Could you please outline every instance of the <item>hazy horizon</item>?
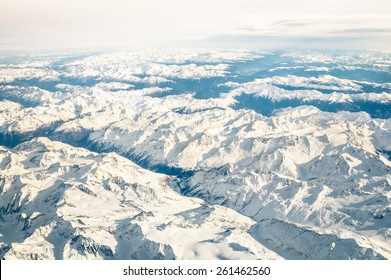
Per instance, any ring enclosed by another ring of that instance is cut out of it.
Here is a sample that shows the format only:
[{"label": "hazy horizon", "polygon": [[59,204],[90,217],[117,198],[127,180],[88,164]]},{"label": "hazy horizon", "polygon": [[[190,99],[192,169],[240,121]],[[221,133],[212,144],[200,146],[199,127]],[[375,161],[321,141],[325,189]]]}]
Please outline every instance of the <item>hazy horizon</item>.
[{"label": "hazy horizon", "polygon": [[267,1],[245,0],[241,1],[223,0],[208,1],[204,0],[194,1],[165,0],[161,1],[137,1],[111,0],[95,1],[55,0],[19,1],[1,0],[0,5],[0,51],[59,49],[149,48],[200,47],[263,49],[298,48],[317,48],[390,50],[391,40],[391,4],[386,0],[358,1],[349,0],[343,1],[317,1],[301,0],[293,2],[278,0],[271,3]]}]

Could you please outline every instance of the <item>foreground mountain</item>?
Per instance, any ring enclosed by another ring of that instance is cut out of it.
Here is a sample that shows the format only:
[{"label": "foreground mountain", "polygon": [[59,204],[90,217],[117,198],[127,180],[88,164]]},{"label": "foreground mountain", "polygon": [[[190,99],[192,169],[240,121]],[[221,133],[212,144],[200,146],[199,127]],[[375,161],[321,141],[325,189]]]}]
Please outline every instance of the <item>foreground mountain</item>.
[{"label": "foreground mountain", "polygon": [[210,205],[199,199],[182,196],[172,189],[170,177],[150,172],[115,154],[98,154],[43,138],[38,138],[22,144],[11,150],[2,148],[0,152],[0,183],[1,257],[7,259],[150,259],[261,258],[272,259],[280,257],[254,240],[248,231],[256,222],[224,207]]}]

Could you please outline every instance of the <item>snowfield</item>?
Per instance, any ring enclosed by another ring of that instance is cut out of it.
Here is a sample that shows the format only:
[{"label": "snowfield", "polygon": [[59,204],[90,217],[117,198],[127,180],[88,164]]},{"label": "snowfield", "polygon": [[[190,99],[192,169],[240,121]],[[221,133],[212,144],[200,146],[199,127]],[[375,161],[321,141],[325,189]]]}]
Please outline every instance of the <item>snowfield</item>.
[{"label": "snowfield", "polygon": [[[287,60],[279,65],[274,62],[276,54],[235,51],[177,51],[100,54],[41,60],[32,58],[28,61],[0,65],[0,248],[0,258],[10,259],[391,259],[391,118],[391,93],[387,92],[389,83],[390,57],[385,54],[378,55],[376,63],[371,55],[283,54],[278,58]],[[361,72],[372,79],[360,79]],[[272,113],[263,114],[266,107]]]},{"label": "snowfield", "polygon": [[1,167],[1,208],[2,226],[1,247],[3,256],[7,259],[201,259],[207,258],[246,259],[262,258],[273,259],[282,257],[255,241],[248,230],[256,223],[251,219],[241,215],[230,209],[216,205],[209,205],[200,199],[185,197],[172,189],[173,178],[143,169],[126,159],[113,153],[105,154],[97,154],[81,148],[77,148],[44,138],[38,138],[21,144],[11,150],[2,148],[0,157]]}]

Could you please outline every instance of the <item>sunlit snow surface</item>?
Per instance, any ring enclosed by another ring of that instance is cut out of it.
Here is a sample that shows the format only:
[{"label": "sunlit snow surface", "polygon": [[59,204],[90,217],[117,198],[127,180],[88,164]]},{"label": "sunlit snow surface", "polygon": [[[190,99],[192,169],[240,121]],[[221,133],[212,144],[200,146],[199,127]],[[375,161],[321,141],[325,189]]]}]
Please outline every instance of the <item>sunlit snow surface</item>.
[{"label": "sunlit snow surface", "polygon": [[7,259],[166,259],[391,259],[391,54],[368,52],[272,52],[201,50],[174,50],[170,51],[112,52],[108,53],[64,53],[0,56],[0,257]]}]

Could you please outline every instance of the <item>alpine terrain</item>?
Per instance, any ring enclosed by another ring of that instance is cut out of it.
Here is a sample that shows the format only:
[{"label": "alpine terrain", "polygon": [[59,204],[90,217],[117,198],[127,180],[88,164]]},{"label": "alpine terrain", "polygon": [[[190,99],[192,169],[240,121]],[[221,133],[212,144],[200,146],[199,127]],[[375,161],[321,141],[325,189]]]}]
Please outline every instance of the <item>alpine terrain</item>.
[{"label": "alpine terrain", "polygon": [[5,259],[391,259],[391,53],[354,51],[267,52],[238,50],[183,50],[129,51],[35,54],[29,55],[11,54],[0,57],[0,258]]}]

